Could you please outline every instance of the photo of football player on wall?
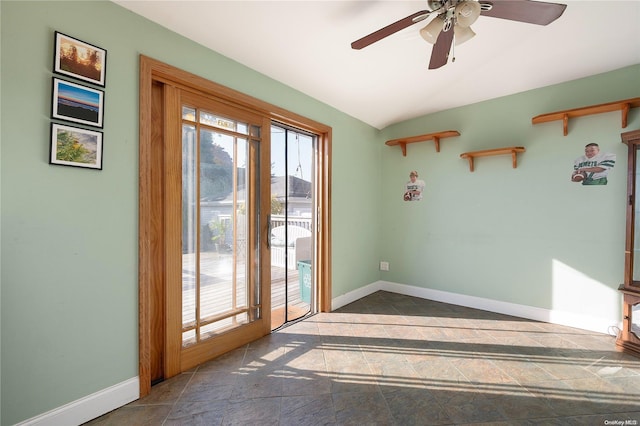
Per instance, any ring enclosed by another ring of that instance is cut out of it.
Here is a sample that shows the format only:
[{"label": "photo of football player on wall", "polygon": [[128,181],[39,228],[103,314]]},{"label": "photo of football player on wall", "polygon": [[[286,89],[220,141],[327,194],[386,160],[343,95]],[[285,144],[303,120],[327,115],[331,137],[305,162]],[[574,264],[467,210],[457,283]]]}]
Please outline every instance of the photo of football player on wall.
[{"label": "photo of football player on wall", "polygon": [[590,143],[585,146],[585,154],[575,159],[573,170],[571,177],[571,182],[579,182],[583,185],[607,185],[607,177],[610,171],[615,165],[616,155],[609,153],[601,153],[598,143]]},{"label": "photo of football player on wall", "polygon": [[409,175],[409,181],[405,185],[404,193],[403,197],[404,201],[417,201],[422,199],[422,193],[424,190],[425,184],[423,180],[418,179],[418,171],[411,171]]}]

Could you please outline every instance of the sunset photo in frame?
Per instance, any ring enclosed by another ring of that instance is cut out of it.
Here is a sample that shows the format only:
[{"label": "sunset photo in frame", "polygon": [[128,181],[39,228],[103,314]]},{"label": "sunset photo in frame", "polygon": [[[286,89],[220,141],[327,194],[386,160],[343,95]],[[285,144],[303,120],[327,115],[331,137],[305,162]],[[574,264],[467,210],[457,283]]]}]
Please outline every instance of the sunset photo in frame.
[{"label": "sunset photo in frame", "polygon": [[100,90],[63,80],[53,77],[52,112],[52,118],[56,118],[60,119],[99,127],[103,128],[104,102],[104,92]]},{"label": "sunset photo in frame", "polygon": [[79,40],[56,31],[55,33],[54,62],[53,70],[57,73],[67,75],[79,79],[104,87],[105,85],[106,63],[106,50]]},{"label": "sunset photo in frame", "polygon": [[98,131],[90,130],[51,122],[50,164],[96,169],[102,170],[103,133]]}]

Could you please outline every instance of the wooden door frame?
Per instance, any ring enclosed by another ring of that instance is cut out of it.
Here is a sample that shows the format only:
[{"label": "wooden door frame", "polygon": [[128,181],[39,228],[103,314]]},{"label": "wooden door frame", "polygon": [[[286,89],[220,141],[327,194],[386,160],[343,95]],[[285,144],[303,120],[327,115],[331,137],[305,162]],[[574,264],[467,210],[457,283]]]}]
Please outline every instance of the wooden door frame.
[{"label": "wooden door frame", "polygon": [[169,65],[140,54],[139,99],[139,205],[138,240],[139,258],[138,262],[139,300],[139,370],[140,398],[149,395],[151,388],[151,346],[153,319],[152,304],[154,281],[164,276],[163,247],[164,238],[162,216],[158,214],[158,194],[153,192],[159,172],[152,167],[156,162],[152,159],[159,154],[153,141],[164,136],[154,132],[153,117],[157,116],[159,105],[154,105],[152,93],[154,86],[167,83],[207,94],[219,101],[262,114],[270,119],[302,129],[318,135],[319,155],[318,184],[320,188],[317,202],[319,211],[317,224],[320,230],[317,243],[314,272],[318,290],[317,311],[330,312],[331,305],[331,128],[325,125]]}]

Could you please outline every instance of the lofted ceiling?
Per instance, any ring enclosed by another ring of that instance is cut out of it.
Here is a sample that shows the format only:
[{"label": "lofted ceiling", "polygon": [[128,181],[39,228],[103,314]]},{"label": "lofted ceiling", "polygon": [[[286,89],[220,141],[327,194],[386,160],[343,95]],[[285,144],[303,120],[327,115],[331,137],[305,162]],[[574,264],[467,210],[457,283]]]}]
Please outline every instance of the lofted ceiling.
[{"label": "lofted ceiling", "polygon": [[[350,43],[382,27],[428,7],[426,1],[268,1],[195,1],[111,0],[127,9],[379,129],[404,120],[439,111],[567,81],[640,63],[640,1],[555,1],[568,5],[562,16],[547,27],[482,16],[471,26],[477,35],[467,42],[455,47],[455,61],[435,70],[427,69],[432,47],[420,37],[419,31],[431,18],[415,24],[361,50],[352,50]],[[637,89],[629,97],[637,96]]]}]

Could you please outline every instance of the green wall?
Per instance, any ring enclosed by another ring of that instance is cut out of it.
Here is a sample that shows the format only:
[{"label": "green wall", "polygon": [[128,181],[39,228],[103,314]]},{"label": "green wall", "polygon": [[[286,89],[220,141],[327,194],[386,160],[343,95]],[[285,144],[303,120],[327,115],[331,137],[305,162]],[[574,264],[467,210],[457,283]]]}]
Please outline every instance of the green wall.
[{"label": "green wall", "polygon": [[[640,65],[446,111],[391,126],[383,132],[386,139],[456,129],[462,136],[441,140],[441,152],[436,153],[433,142],[408,145],[406,158],[397,147],[384,147],[382,158],[382,236],[381,257],[390,262],[390,271],[381,273],[382,280],[547,309],[572,315],[600,318],[614,326],[620,319],[620,298],[616,289],[623,281],[626,184],[626,146],[620,142],[620,132],[640,128],[640,110],[631,109],[627,128],[622,130],[620,111],[569,120],[569,136],[563,136],[562,121],[533,125],[530,119],[539,114],[640,96]],[[615,153],[618,159],[607,186],[591,187],[570,182],[573,160],[584,152],[584,146],[591,142],[599,143],[602,151]],[[518,155],[518,166],[513,170],[510,155],[476,158],[474,173],[470,172],[467,160],[458,157],[462,152],[523,145],[527,152]],[[404,202],[401,197],[403,185],[412,169],[418,170],[426,184],[424,200],[418,202]]]},{"label": "green wall", "polygon": [[[367,176],[367,186],[378,188],[379,151],[376,147],[378,131],[344,114],[150,22],[108,1],[68,2],[1,1],[0,5],[1,25],[1,188],[1,346],[2,424],[14,424],[136,376],[138,367],[137,338],[138,56],[144,54],[333,127],[333,293],[339,295],[377,280],[378,235],[369,231],[380,222],[377,191],[362,191],[361,180],[352,176]],[[100,171],[48,165],[48,154],[54,31],[59,31],[107,49],[104,133],[104,169]]]}]

